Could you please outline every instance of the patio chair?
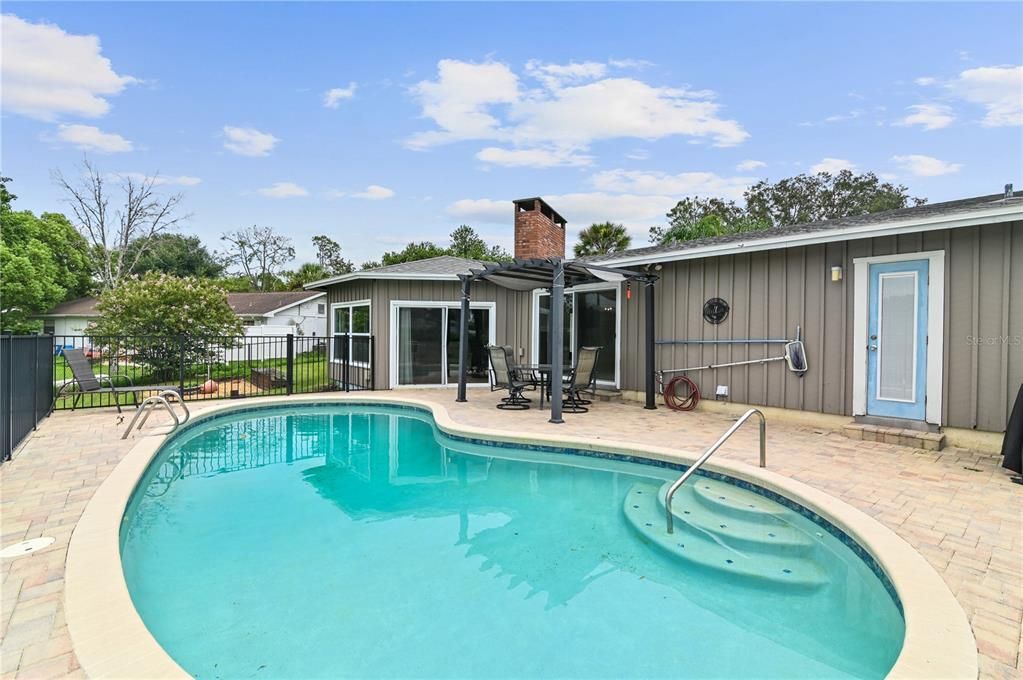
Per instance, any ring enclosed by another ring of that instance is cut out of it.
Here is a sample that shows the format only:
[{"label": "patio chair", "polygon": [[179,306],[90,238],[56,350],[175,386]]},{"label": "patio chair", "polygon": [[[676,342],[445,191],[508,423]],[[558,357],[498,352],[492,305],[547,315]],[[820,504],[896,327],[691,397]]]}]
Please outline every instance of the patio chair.
[{"label": "patio chair", "polygon": [[512,378],[527,383],[526,389],[536,390],[540,383],[540,378],[534,371],[517,366],[515,359],[516,356],[514,347],[509,345],[498,346],[505,350],[505,353],[508,358],[509,368]]},{"label": "patio chair", "polygon": [[563,404],[563,411],[571,413],[583,413],[588,411],[587,407],[592,401],[582,398],[581,392],[592,389],[595,383],[596,363],[601,347],[580,347],[576,363],[564,382],[562,388],[566,398]]},{"label": "patio chair", "polygon": [[521,410],[528,409],[531,400],[522,395],[523,390],[529,386],[528,382],[518,379],[513,372],[509,365],[509,358],[505,348],[498,346],[489,346],[487,349],[489,354],[492,371],[491,391],[508,390],[510,396],[502,398],[497,406],[498,409],[515,410]]},{"label": "patio chair", "polygon": [[[133,406],[137,408],[139,404],[139,394],[146,392],[159,392],[170,390],[182,395],[179,386],[135,386],[129,375],[118,373],[101,377],[96,376],[83,350],[79,349],[64,349],[62,353],[66,362],[72,371],[73,379],[67,382],[58,389],[54,398],[54,405],[67,389],[76,384],[79,388],[76,392],[72,404],[73,411],[80,399],[86,394],[112,394],[119,413],[121,409],[118,394],[132,394]],[[113,377],[124,377],[130,385],[126,387],[114,386]],[[104,382],[108,383],[106,387],[102,386]]]}]

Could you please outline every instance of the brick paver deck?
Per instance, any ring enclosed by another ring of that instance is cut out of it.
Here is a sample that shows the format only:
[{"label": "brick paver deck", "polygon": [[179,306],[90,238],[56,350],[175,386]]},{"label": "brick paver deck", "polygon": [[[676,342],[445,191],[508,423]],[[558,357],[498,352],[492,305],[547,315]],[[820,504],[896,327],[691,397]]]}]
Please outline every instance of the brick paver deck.
[{"label": "brick paver deck", "polygon": [[[878,520],[912,544],[943,577],[971,620],[979,649],[981,678],[1019,678],[1023,667],[1023,486],[1013,484],[994,456],[953,449],[931,452],[889,444],[851,440],[830,430],[768,423],[768,468],[835,495]],[[58,412],[43,422],[13,460],[0,466],[1,546],[40,536],[55,537],[54,545],[28,556],[2,561],[2,586],[0,659],[4,679],[81,676],[63,616],[64,566],[70,535],[91,496],[134,442],[121,440],[117,413],[109,410]],[[523,433],[555,432],[604,440],[672,446],[695,453],[712,443],[731,423],[727,417],[708,413],[677,413],[662,409],[648,412],[636,404],[596,403],[589,414],[566,414],[563,426],[547,424],[548,411],[498,412],[493,407],[498,396],[482,391],[470,391],[468,404],[455,404],[451,390],[418,390],[400,393],[444,404],[455,421]],[[737,434],[720,452],[728,458],[756,464],[755,426]]]}]

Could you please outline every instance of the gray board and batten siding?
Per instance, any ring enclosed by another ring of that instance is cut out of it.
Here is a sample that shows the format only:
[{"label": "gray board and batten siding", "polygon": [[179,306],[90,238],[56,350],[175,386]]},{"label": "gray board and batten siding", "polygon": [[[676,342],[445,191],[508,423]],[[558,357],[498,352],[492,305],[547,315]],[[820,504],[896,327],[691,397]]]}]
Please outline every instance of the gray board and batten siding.
[{"label": "gray board and batten siding", "polygon": [[[390,384],[390,364],[389,357],[392,301],[407,301],[460,302],[461,289],[459,281],[440,280],[382,279],[360,278],[332,285],[328,289],[328,305],[366,300],[371,302],[371,332],[375,338],[375,350],[374,383],[378,389],[386,389]],[[495,302],[495,330],[497,337],[490,340],[529,350],[531,293],[514,291],[485,282],[479,282],[472,285],[471,298],[472,302]],[[332,324],[332,319],[328,317],[328,330]]]},{"label": "gray board and batten siding", "polygon": [[[730,401],[851,416],[853,405],[853,259],[862,257],[944,250],[944,336],[942,425],[998,432],[1004,431],[1016,392],[1023,378],[1023,221],[852,240],[664,263],[656,290],[656,333],[658,340],[705,340],[792,337],[800,325],[810,368],[802,378],[788,371],[783,362],[690,372],[705,398],[713,398],[716,385],[729,385]],[[662,345],[657,345],[656,368],[668,369],[780,356],[782,345]],[[631,302],[622,301],[622,390],[642,390],[644,307],[642,286],[634,289]],[[727,320],[717,326],[707,323],[702,316],[703,302],[711,297],[723,297],[731,307]],[[832,282],[830,271],[833,265],[843,266],[843,280]]]}]

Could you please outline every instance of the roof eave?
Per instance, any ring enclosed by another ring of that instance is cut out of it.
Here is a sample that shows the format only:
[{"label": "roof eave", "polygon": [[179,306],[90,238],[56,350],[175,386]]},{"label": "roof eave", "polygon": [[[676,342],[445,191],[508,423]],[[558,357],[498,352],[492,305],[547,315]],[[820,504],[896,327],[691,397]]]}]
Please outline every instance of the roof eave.
[{"label": "roof eave", "polygon": [[659,263],[725,255],[740,252],[755,252],[838,241],[896,235],[903,233],[910,233],[976,226],[1023,219],[1023,205],[1003,206],[978,213],[962,213],[925,219],[905,220],[799,233],[792,233],[766,238],[743,240],[636,256],[613,257],[595,262],[595,264],[617,267]]},{"label": "roof eave", "polygon": [[305,289],[317,289],[358,279],[385,279],[408,280],[444,280],[457,281],[460,277],[456,274],[437,274],[404,272],[406,273],[386,273],[372,274],[371,271],[353,273],[309,283],[304,286]]}]

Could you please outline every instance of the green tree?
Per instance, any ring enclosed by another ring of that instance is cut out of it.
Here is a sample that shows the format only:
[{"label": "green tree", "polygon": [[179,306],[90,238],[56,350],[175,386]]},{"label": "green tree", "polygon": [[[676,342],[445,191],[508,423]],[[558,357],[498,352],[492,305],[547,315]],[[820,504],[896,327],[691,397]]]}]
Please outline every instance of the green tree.
[{"label": "green tree", "polygon": [[651,227],[650,233],[651,240],[657,243],[678,242],[717,236],[728,232],[729,225],[743,217],[743,209],[733,202],[717,198],[701,198],[697,196],[680,200],[666,215],[668,222],[666,227],[659,226]]},{"label": "green tree", "polygon": [[55,213],[44,213],[38,217],[29,211],[13,211],[11,203],[16,197],[5,188],[9,178],[4,178],[0,211],[0,326],[4,331],[27,332],[38,330],[42,324],[30,317],[46,311],[64,300],[84,295],[92,285],[92,265],[88,244],[63,215]]},{"label": "green tree", "polygon": [[342,257],[340,244],[325,235],[318,235],[311,238],[317,249],[317,261],[320,267],[329,275],[347,274],[355,270],[352,262]]},{"label": "green tree", "polygon": [[846,169],[833,175],[829,173],[803,174],[775,182],[759,181],[744,192],[745,206],[736,205],[733,201],[717,198],[702,199],[698,197],[682,199],[667,215],[669,225],[651,227],[650,232],[651,242],[660,243],[678,242],[733,233],[750,232],[769,228],[872,213],[925,204],[926,199],[910,197],[905,186],[883,182],[873,173],[856,174]]},{"label": "green tree", "polygon": [[599,255],[604,255],[627,249],[631,243],[631,238],[622,224],[607,222],[593,224],[580,232],[578,241],[575,245],[573,250],[576,257]]},{"label": "green tree", "polygon": [[378,268],[381,266],[380,262],[372,260],[368,261],[361,263],[360,270],[366,270]]},{"label": "green tree", "polygon": [[772,227],[860,215],[920,205],[927,199],[909,197],[907,187],[882,181],[872,172],[856,174],[849,170],[842,170],[836,174],[820,173],[813,175],[803,174],[774,183],[760,181],[745,192],[746,212],[752,219],[765,222]]},{"label": "green tree", "polygon": [[296,270],[285,273],[285,285],[288,290],[302,290],[306,284],[319,280],[330,278],[334,273],[327,271],[320,263],[305,263]]},{"label": "green tree", "polygon": [[151,272],[141,278],[124,281],[118,287],[102,292],[97,307],[100,317],[87,332],[95,338],[110,338],[109,344],[114,345],[124,336],[131,336],[137,360],[151,367],[158,376],[173,376],[183,348],[188,364],[215,360],[220,348],[231,345],[233,341],[227,338],[242,335],[242,323],[228,303],[225,290],[214,281],[190,277],[180,278],[165,274]]},{"label": "green tree", "polygon": [[497,245],[490,246],[477,233],[473,228],[467,225],[461,225],[449,235],[450,243],[447,254],[461,258],[485,261],[511,261],[511,257],[504,249]]},{"label": "green tree", "polygon": [[428,241],[409,243],[402,251],[395,251],[385,252],[381,259],[382,266],[386,266],[447,255],[447,250]]},{"label": "green tree", "polygon": [[[225,267],[205,246],[198,237],[169,233],[163,233],[154,236],[145,243],[143,251],[138,257],[134,270],[134,274],[141,275],[154,271],[181,277],[218,278],[223,275]],[[128,248],[127,260],[136,260],[135,251],[141,245],[133,241]]]}]

